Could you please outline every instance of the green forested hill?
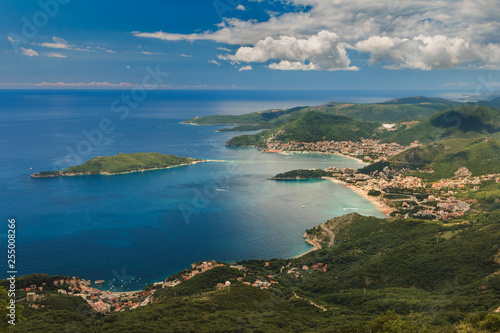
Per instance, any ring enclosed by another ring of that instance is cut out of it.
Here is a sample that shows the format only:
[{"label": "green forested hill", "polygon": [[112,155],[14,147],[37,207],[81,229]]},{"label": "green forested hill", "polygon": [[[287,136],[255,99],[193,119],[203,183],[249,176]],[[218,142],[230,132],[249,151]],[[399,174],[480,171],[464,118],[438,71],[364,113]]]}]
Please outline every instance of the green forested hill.
[{"label": "green forested hill", "polygon": [[303,107],[297,107],[289,109],[279,110],[270,110],[245,114],[236,116],[230,115],[217,115],[191,118],[183,122],[187,124],[210,125],[265,125],[269,128],[274,128],[298,116],[302,113],[313,111],[339,116],[343,116],[359,120],[386,123],[424,119],[432,115],[441,110],[452,107],[463,105],[462,103],[439,98],[418,97],[400,98],[381,103],[371,103],[365,104],[332,102],[317,106]]},{"label": "green forested hill", "polygon": [[463,225],[443,226],[443,223],[395,219],[380,219],[353,214],[329,221],[325,225],[334,231],[336,245],[313,254],[292,261],[292,266],[299,267],[320,262],[329,266],[326,273],[314,273],[307,277],[293,283],[298,290],[338,309],[336,313],[355,314],[381,312],[392,310],[401,313],[408,313],[412,310],[429,315],[434,323],[456,322],[465,318],[467,313],[478,311],[494,311],[500,304],[500,262],[498,258],[500,254],[500,226],[497,222],[500,216],[498,212],[486,217],[475,226],[471,223]]},{"label": "green forested hill", "polygon": [[446,110],[420,122],[420,123],[412,127],[398,132],[388,136],[382,141],[387,142],[397,142],[401,144],[407,145],[416,140],[425,143],[447,139],[460,138],[470,138],[490,136],[500,131],[500,109],[484,107],[460,107]]},{"label": "green forested hill", "polygon": [[264,139],[274,134],[276,139],[285,142],[295,141],[302,142],[333,141],[358,141],[362,138],[369,138],[373,136],[375,129],[381,125],[377,123],[367,122],[352,119],[347,117],[331,115],[313,111],[309,111],[300,115],[294,119],[269,131],[265,131],[255,135],[247,135],[235,137],[228,142],[229,145],[236,146],[244,146],[253,145],[262,146],[264,143]]},{"label": "green forested hill", "polygon": [[369,173],[376,170],[382,170],[384,166],[389,166],[393,168],[398,168],[405,167],[411,169],[422,169],[420,170],[432,169],[433,173],[423,172],[419,172],[417,176],[430,180],[437,180],[454,176],[455,171],[460,167],[466,167],[471,171],[473,176],[477,176],[485,174],[500,173],[500,142],[495,139],[487,139],[478,138],[474,139],[455,139],[445,140],[409,149],[391,158],[386,162],[381,162],[370,165],[360,170],[363,173]]},{"label": "green forested hill", "polygon": [[277,128],[277,130],[285,132],[276,136],[276,139],[285,142],[293,141],[306,142],[313,142],[326,140],[329,141],[358,141],[362,138],[367,138],[372,136],[374,130],[381,124],[354,120],[348,117],[323,114],[318,112],[308,112]]},{"label": "green forested hill", "polygon": [[121,153],[114,156],[104,156],[96,157],[80,165],[70,167],[63,171],[38,172],[31,176],[34,178],[61,176],[79,174],[91,175],[98,174],[114,174],[130,172],[142,170],[149,170],[163,168],[177,165],[188,164],[197,161],[188,157],[179,157],[171,154],[151,153]]},{"label": "green forested hill", "polygon": [[[266,290],[245,285],[237,279],[242,273],[224,266],[209,274],[199,274],[191,284],[158,290],[152,304],[137,309],[101,316],[91,311],[75,297],[75,302],[69,302],[69,296],[54,295],[45,301],[49,308],[37,310],[24,310],[28,322],[16,324],[13,332],[31,332],[41,328],[47,333],[65,330],[88,332],[344,332],[498,332],[500,328],[500,315],[492,312],[500,306],[500,236],[499,211],[494,211],[473,223],[444,225],[443,222],[365,217],[354,213],[328,221],[324,225],[335,234],[335,245],[292,260],[250,260],[239,262],[246,267],[243,281],[268,280],[271,275],[278,283]],[[216,291],[215,284],[228,278],[233,283],[227,288]],[[320,237],[330,237],[320,226],[307,231]],[[401,330],[372,329],[396,324]],[[327,269],[313,270],[319,262]],[[468,326],[468,331],[457,330]]]}]

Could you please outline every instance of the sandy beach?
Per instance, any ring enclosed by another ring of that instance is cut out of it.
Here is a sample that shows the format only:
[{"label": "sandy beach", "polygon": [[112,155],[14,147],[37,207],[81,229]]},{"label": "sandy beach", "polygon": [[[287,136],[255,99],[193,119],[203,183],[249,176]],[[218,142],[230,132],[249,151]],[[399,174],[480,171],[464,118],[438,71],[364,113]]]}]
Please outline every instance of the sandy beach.
[{"label": "sandy beach", "polygon": [[340,184],[346,187],[360,195],[364,198],[369,201],[387,217],[390,217],[390,213],[392,212],[392,209],[384,203],[380,201],[377,197],[369,196],[367,191],[364,190],[356,186],[352,185],[334,178],[328,177],[324,177],[322,178],[330,181],[334,183]]},{"label": "sandy beach", "polygon": [[334,153],[319,151],[294,151],[274,150],[264,150],[261,152],[266,153],[276,153],[284,155],[303,154],[316,154],[331,155],[335,155],[355,160],[362,164],[366,165],[370,164],[358,158],[353,157],[351,156],[338,153]]}]

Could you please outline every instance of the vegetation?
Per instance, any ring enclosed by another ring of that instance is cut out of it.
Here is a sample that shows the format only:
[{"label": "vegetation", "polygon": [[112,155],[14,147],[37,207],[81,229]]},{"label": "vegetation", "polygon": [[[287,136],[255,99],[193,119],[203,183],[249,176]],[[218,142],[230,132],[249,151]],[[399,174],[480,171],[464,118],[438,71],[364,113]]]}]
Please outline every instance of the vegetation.
[{"label": "vegetation", "polygon": [[[190,332],[233,332],[237,331],[276,332],[451,332],[468,327],[468,332],[497,332],[500,324],[500,315],[493,312],[499,305],[500,289],[500,271],[499,252],[500,226],[497,222],[500,215],[498,210],[488,214],[474,225],[468,224],[444,225],[440,222],[364,217],[354,213],[328,221],[324,225],[335,234],[335,245],[295,259],[250,260],[237,263],[245,267],[245,272],[225,267],[218,267],[196,276],[173,288],[165,288],[155,293],[155,301],[148,306],[102,316],[91,311],[80,298],[51,293],[41,300],[46,308],[37,310],[28,307],[25,311],[27,322],[16,324],[14,332],[26,332],[30,331],[59,332],[67,330],[90,332]],[[266,290],[244,285],[240,280],[253,281],[273,276],[279,283]],[[302,270],[303,265],[310,267],[320,262],[328,266],[327,270]],[[230,280],[231,286],[217,291],[215,285]],[[311,301],[327,308],[326,312],[311,304]],[[297,275],[286,273],[292,268]]]},{"label": "vegetation", "polygon": [[241,125],[236,127],[230,128],[226,128],[217,130],[217,132],[224,132],[243,131],[253,131],[265,129],[269,129],[269,125],[258,125],[254,124],[256,125]]},{"label": "vegetation", "polygon": [[72,166],[61,172],[42,172],[34,174],[33,177],[44,177],[57,175],[67,175],[82,174],[86,175],[103,174],[113,174],[155,169],[166,168],[173,166],[187,164],[197,161],[188,157],[180,157],[169,154],[165,155],[158,153],[121,153],[114,156],[104,156],[96,157],[78,166]]},{"label": "vegetation", "polygon": [[263,148],[266,146],[265,141],[265,136],[269,134],[269,131],[264,131],[260,133],[252,135],[243,135],[234,137],[227,142],[226,145],[236,147],[254,147]]},{"label": "vegetation", "polygon": [[203,117],[198,117],[192,118],[183,122],[188,124],[211,125],[265,125],[275,128],[293,119],[303,113],[314,111],[337,116],[343,116],[359,120],[374,122],[392,123],[396,122],[416,120],[422,120],[434,114],[439,111],[452,107],[465,105],[461,103],[439,98],[427,98],[418,96],[391,100],[383,103],[361,104],[331,102],[323,105],[308,107],[296,107],[284,110],[270,110],[261,112],[257,112],[236,116],[231,115],[225,116],[216,115]]},{"label": "vegetation", "polygon": [[448,109],[420,122],[419,124],[412,127],[385,137],[383,142],[396,142],[404,145],[408,145],[416,140],[422,143],[428,143],[446,139],[461,138],[478,138],[490,136],[500,131],[500,115],[498,109],[483,107],[460,107],[458,108]]},{"label": "vegetation", "polygon": [[[308,236],[318,241],[324,248],[293,259],[247,260],[238,262],[245,270],[221,266],[196,275],[178,285],[158,290],[153,296],[153,302],[145,307],[104,315],[95,313],[82,298],[56,294],[52,282],[61,278],[38,274],[17,278],[17,288],[46,283],[38,309],[27,306],[23,290],[16,293],[17,302],[27,320],[12,327],[1,327],[16,332],[42,331],[47,332],[341,332],[500,332],[500,314],[494,311],[500,306],[500,186],[493,180],[481,182],[480,190],[457,195],[478,201],[468,218],[472,223],[458,219],[448,223],[411,219],[365,217],[354,213],[332,219],[307,231]],[[500,115],[492,108],[471,106],[457,108],[457,103],[448,100],[413,97],[368,105],[332,103],[317,107],[262,112],[239,116],[215,116],[192,119],[192,123],[221,121],[271,127],[261,133],[233,138],[228,144],[238,146],[249,145],[262,146],[271,135],[283,141],[358,140],[362,137],[387,136],[386,140],[433,142],[423,146],[412,148],[386,161],[373,164],[361,170],[366,173],[381,171],[385,168],[406,168],[410,173],[429,180],[452,177],[457,169],[464,166],[475,176],[491,173],[500,173],[500,146],[494,137],[500,127]],[[75,173],[119,172],[118,166],[131,170],[189,163],[191,159],[153,153],[149,154],[120,154],[113,157],[97,158],[83,164]],[[427,112],[434,115],[415,126],[393,132],[377,132],[378,124],[353,119],[363,115],[368,121],[371,114],[386,119],[416,119]],[[273,179],[319,178],[332,173],[319,170],[294,170],[276,175]],[[409,198],[403,189],[395,188],[383,195],[387,198]],[[0,304],[6,304],[8,282],[4,279],[0,284]],[[245,285],[257,280],[272,281],[267,290]],[[420,199],[428,196],[427,189],[423,188],[411,194]],[[217,284],[231,282],[230,286],[218,291]],[[167,279],[171,281],[182,277],[182,272]],[[369,195],[380,196],[382,192],[371,190]],[[438,205],[435,200],[427,205]]]},{"label": "vegetation", "polygon": [[283,173],[280,173],[269,179],[278,180],[301,179],[314,179],[324,177],[330,177],[332,174],[332,172],[328,172],[321,169],[297,169],[299,170],[294,170]]},{"label": "vegetation", "polygon": [[331,115],[313,111],[300,114],[299,116],[269,131],[264,131],[254,135],[237,136],[229,141],[227,145],[236,146],[249,146],[251,145],[260,147],[265,146],[265,140],[273,135],[277,140],[285,142],[295,141],[302,142],[333,141],[358,141],[362,138],[368,138],[373,136],[375,130],[381,124],[355,120],[348,117]]}]

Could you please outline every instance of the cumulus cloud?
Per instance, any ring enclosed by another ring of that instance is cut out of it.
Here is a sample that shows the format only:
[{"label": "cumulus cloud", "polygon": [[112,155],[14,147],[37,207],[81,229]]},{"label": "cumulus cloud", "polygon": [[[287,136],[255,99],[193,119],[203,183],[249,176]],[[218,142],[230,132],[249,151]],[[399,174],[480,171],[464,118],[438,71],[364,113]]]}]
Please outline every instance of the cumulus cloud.
[{"label": "cumulus cloud", "polygon": [[[326,48],[322,54],[314,53],[315,61],[310,54],[305,62],[301,56],[279,58],[267,67],[277,69],[288,68],[316,70],[349,69],[348,58],[341,53],[347,49],[352,48],[369,55],[371,63],[382,62],[389,62],[388,69],[411,68],[425,70],[437,68],[463,67],[475,62],[475,68],[490,67],[500,64],[500,19],[500,7],[497,0],[453,0],[448,2],[431,0],[382,0],[369,2],[365,0],[288,0],[287,3],[295,6],[296,10],[277,16],[272,16],[267,20],[243,20],[235,18],[227,18],[212,31],[188,34],[177,34],[159,31],[153,32],[132,32],[134,36],[145,38],[153,38],[169,41],[185,40],[189,41],[206,40],[227,44],[241,46],[236,55],[244,57],[243,52],[251,53],[254,58],[265,57],[270,51],[262,49],[261,44],[267,40],[280,41],[283,37],[305,41],[323,31],[337,34],[337,50]],[[328,56],[332,60],[328,63],[324,62]],[[260,50],[265,54],[259,56]]]},{"label": "cumulus cloud", "polygon": [[39,53],[32,49],[29,49],[23,48],[21,46],[20,50],[22,55],[30,56],[31,57],[35,56],[39,56]]},{"label": "cumulus cloud", "polygon": [[472,44],[467,42],[462,38],[450,38],[443,35],[427,36],[420,35],[411,39],[407,39],[373,36],[366,40],[356,43],[356,49],[360,51],[369,53],[371,62],[387,61],[394,64],[386,67],[393,69],[406,68],[425,70],[438,69],[456,67],[462,63],[480,60],[487,62],[494,62],[498,56],[495,50],[495,45],[486,46],[478,44]]},{"label": "cumulus cloud", "polygon": [[338,41],[338,36],[334,33],[326,31],[322,31],[315,35],[311,36],[305,39],[300,39],[288,36],[282,36],[277,39],[269,37],[259,41],[252,47],[245,46],[238,49],[234,55],[220,55],[219,58],[233,62],[238,63],[242,62],[251,63],[255,62],[262,63],[272,60],[279,60],[279,62],[270,64],[268,68],[282,70],[325,70],[329,71],[338,70],[356,70],[357,68],[350,65],[344,45]]},{"label": "cumulus cloud", "polygon": [[249,71],[253,70],[252,66],[248,65],[246,66],[242,66],[244,67],[239,68],[239,71]]},{"label": "cumulus cloud", "polygon": [[213,59],[212,59],[208,61],[209,63],[214,64],[220,66],[221,66],[221,64],[215,60]]},{"label": "cumulus cloud", "polygon": [[241,11],[245,11],[246,9],[243,5],[239,4],[236,8],[236,9]]}]

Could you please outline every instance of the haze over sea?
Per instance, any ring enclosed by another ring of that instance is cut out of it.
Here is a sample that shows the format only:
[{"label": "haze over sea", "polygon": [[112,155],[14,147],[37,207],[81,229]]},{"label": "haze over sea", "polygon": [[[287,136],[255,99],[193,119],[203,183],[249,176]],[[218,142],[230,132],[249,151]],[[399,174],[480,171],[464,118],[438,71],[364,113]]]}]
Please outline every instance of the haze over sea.
[{"label": "haze over sea", "polygon": [[[130,110],[128,117],[120,119],[121,112],[113,112],[112,103],[123,95],[130,94],[128,90],[1,90],[0,95],[0,145],[2,160],[0,166],[0,194],[1,214],[4,225],[0,231],[1,248],[6,248],[6,224],[8,218],[16,218],[17,269],[19,274],[38,273],[58,274],[111,281],[104,286],[125,290],[133,290],[177,272],[200,260],[216,260],[231,262],[239,259],[293,257],[311,249],[301,237],[305,230],[331,218],[354,211],[366,215],[383,216],[371,203],[342,186],[325,181],[278,182],[265,179],[277,173],[299,168],[361,167],[357,161],[339,156],[262,154],[255,149],[226,147],[224,143],[239,132],[215,133],[220,126],[192,126],[179,124],[183,120],[196,116],[216,114],[239,114],[275,108],[322,104],[328,101],[373,102],[420,94],[430,96],[427,92],[383,91],[215,91],[149,91],[147,97]],[[89,151],[78,155],[82,162],[97,156],[139,152],[156,152],[224,161],[203,163],[164,170],[111,176],[90,176],[43,179],[31,179],[29,174],[66,166],[77,159],[70,152]],[[107,117],[115,130],[101,137],[94,132],[93,145],[83,132],[98,129],[100,121]],[[3,260],[1,270],[7,271]]]}]

